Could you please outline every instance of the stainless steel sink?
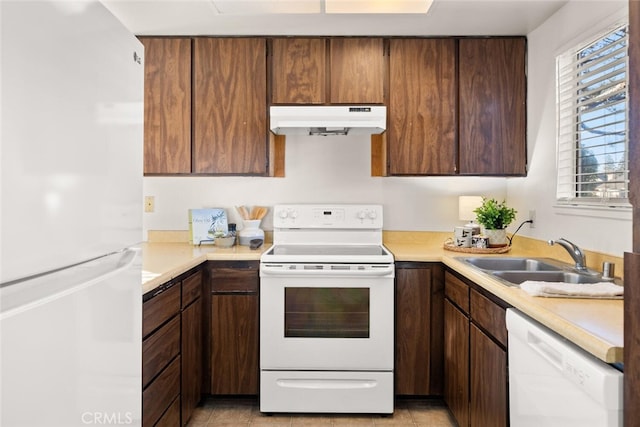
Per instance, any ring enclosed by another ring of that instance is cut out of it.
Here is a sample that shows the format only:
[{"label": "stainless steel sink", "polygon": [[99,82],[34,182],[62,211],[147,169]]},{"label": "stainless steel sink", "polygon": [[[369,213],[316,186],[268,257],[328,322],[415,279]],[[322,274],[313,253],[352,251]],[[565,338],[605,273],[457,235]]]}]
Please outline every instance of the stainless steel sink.
[{"label": "stainless steel sink", "polygon": [[550,282],[579,283],[595,283],[603,281],[598,275],[590,275],[581,273],[562,271],[493,271],[491,274],[510,283],[519,285],[528,280]]},{"label": "stainless steel sink", "polygon": [[493,257],[489,258],[479,257],[470,257],[468,258],[462,258],[463,261],[483,270],[500,271],[557,271],[562,270],[564,266],[553,259],[537,258]]},{"label": "stainless steel sink", "polygon": [[457,257],[460,261],[464,262],[493,276],[508,286],[518,286],[526,280],[553,282],[578,283],[596,283],[603,280],[600,274],[591,270],[583,271],[575,270],[573,265],[549,258],[509,257]]}]

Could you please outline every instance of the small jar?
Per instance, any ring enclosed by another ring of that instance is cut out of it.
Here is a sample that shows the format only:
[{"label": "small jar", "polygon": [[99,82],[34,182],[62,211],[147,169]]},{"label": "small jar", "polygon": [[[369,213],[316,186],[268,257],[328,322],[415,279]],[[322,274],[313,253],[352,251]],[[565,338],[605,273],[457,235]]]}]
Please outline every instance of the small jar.
[{"label": "small jar", "polygon": [[[236,224],[234,223],[229,223],[228,226],[228,236],[236,238],[237,237]],[[237,239],[235,239],[235,243],[233,244],[237,244]]]}]

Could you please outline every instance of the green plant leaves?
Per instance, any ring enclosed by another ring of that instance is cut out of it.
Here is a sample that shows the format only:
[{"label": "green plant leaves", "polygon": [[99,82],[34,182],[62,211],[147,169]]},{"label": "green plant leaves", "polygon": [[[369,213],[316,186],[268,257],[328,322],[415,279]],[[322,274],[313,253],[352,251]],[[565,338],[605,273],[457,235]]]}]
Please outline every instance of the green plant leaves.
[{"label": "green plant leaves", "polygon": [[514,208],[509,208],[504,200],[500,203],[495,199],[491,199],[483,198],[483,204],[474,210],[476,214],[478,223],[485,227],[485,229],[505,229],[515,218],[517,212]]}]

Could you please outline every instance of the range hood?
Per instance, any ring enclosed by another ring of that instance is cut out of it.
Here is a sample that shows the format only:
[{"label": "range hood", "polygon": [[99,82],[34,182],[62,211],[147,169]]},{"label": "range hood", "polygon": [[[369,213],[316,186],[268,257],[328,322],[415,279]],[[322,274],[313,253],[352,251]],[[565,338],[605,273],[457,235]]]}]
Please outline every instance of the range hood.
[{"label": "range hood", "polygon": [[287,135],[326,135],[380,134],[386,130],[386,106],[271,106],[270,111],[270,129],[274,134]]}]

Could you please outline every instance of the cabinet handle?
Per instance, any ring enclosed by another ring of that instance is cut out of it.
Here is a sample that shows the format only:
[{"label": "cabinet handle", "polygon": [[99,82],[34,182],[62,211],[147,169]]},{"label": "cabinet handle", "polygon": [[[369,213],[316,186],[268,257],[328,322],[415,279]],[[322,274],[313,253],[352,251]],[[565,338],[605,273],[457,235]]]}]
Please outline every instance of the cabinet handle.
[{"label": "cabinet handle", "polygon": [[167,290],[171,288],[175,285],[175,282],[170,282],[161,285],[155,290],[153,292],[147,300],[159,295]]}]

